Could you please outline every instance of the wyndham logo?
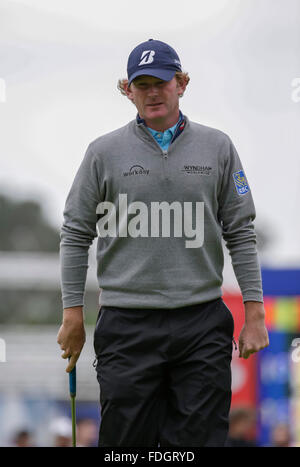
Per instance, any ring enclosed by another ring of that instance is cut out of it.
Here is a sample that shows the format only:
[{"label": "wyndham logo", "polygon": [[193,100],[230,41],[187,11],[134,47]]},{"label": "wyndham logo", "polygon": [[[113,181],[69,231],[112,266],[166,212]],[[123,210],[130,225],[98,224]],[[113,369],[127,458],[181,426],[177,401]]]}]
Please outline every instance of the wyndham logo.
[{"label": "wyndham logo", "polygon": [[243,195],[250,191],[249,185],[248,184],[243,170],[240,171],[233,174],[234,181],[237,191],[239,195]]},{"label": "wyndham logo", "polygon": [[181,171],[187,174],[194,174],[207,175],[211,175],[212,167],[208,166],[190,165],[184,165],[184,167]]},{"label": "wyndham logo", "polygon": [[149,175],[149,169],[145,169],[140,165],[135,165],[130,168],[129,172],[123,172],[123,176],[141,175]]}]

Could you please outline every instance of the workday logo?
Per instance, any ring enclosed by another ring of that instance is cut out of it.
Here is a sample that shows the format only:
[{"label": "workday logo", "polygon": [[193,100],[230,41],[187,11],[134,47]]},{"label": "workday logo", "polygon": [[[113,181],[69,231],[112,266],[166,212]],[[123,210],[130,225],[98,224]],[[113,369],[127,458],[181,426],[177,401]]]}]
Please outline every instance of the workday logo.
[{"label": "workday logo", "polygon": [[141,175],[149,175],[149,169],[145,169],[140,165],[133,165],[129,170],[129,172],[123,172],[123,176]]},{"label": "workday logo", "polygon": [[0,363],[6,362],[6,344],[4,340],[5,339],[0,338]]},{"label": "workday logo", "polygon": [[151,64],[154,60],[155,51],[151,50],[145,50],[147,51],[143,51],[143,52],[140,59],[141,60],[138,66],[146,65]]},{"label": "workday logo", "polygon": [[154,201],[149,204],[139,201],[132,202],[128,205],[127,194],[121,193],[118,196],[118,203],[117,208],[112,202],[106,201],[99,203],[96,210],[99,219],[97,223],[98,234],[100,238],[113,237],[130,237],[134,238],[141,237],[150,237],[154,238],[161,237],[177,237],[186,238],[185,245],[186,248],[201,248],[204,242],[204,202],[183,202],[175,201],[171,203],[164,201],[160,202]]}]

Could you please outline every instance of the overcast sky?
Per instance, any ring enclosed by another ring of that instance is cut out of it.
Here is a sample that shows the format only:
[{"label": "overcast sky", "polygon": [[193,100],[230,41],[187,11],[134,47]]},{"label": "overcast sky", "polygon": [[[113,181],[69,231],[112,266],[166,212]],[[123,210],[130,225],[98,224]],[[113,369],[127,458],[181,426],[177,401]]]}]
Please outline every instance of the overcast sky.
[{"label": "overcast sky", "polygon": [[18,198],[30,197],[40,200],[51,223],[60,227],[65,199],[88,144],[97,137],[123,125],[136,116],[135,107],[115,88],[118,78],[125,77],[128,54],[139,43],[151,38],[167,42],[177,50],[184,69],[189,72],[191,80],[180,108],[191,120],[220,129],[230,136],[238,150],[253,194],[257,212],[257,224],[272,234],[273,241],[264,259],[265,263],[300,266],[300,130],[300,103],[292,99],[292,81],[300,75],[300,0],[171,0],[144,2],[133,0],[129,2],[89,0],[28,0],[16,1],[0,0],[0,191]]}]

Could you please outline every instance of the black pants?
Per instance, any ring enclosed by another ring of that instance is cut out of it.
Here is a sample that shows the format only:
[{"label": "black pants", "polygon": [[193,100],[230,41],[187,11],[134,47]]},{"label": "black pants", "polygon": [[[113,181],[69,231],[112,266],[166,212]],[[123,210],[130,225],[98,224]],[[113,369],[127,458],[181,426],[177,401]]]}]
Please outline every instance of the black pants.
[{"label": "black pants", "polygon": [[94,346],[97,359],[97,377],[100,387],[101,421],[99,435],[99,446],[155,447],[162,446],[223,446],[226,440],[228,428],[228,416],[231,400],[231,370],[232,344],[234,323],[231,313],[221,298],[206,303],[172,310],[128,309],[102,306],[100,310],[94,336]]}]

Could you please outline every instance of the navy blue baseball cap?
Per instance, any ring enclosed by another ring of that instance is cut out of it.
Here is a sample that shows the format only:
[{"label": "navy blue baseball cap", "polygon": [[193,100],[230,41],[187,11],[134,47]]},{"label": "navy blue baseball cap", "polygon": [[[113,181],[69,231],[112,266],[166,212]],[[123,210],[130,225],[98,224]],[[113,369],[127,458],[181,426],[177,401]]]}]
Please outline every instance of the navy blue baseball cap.
[{"label": "navy blue baseball cap", "polygon": [[174,76],[177,71],[182,71],[180,60],[176,52],[172,47],[165,43],[157,40],[149,39],[149,40],[140,44],[136,47],[133,50],[129,55],[127,67],[128,81],[129,86],[134,78],[143,75],[149,75],[169,82]]}]

